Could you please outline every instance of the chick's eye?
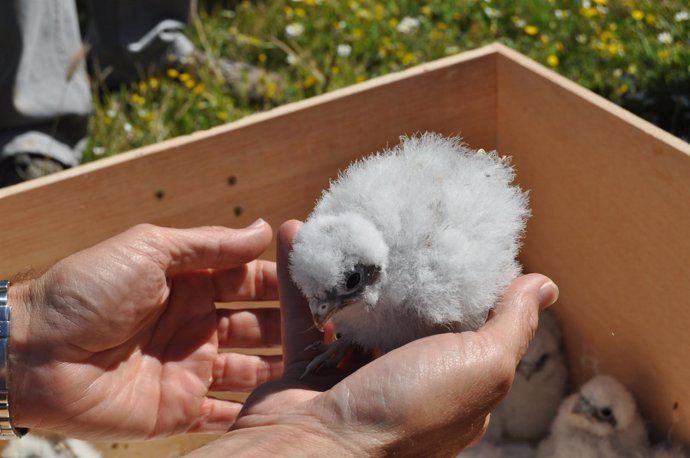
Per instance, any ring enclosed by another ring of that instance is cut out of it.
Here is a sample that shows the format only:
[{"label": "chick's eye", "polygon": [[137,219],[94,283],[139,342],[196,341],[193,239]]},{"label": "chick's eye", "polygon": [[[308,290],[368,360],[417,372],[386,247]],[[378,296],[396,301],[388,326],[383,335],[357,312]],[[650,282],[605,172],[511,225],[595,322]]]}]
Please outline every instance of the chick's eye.
[{"label": "chick's eye", "polygon": [[613,413],[611,409],[607,407],[600,410],[600,413],[603,418],[607,418],[607,419],[611,417]]},{"label": "chick's eye", "polygon": [[353,272],[348,275],[348,276],[346,280],[346,289],[349,291],[354,289],[358,287],[361,281],[361,274],[358,272]]}]

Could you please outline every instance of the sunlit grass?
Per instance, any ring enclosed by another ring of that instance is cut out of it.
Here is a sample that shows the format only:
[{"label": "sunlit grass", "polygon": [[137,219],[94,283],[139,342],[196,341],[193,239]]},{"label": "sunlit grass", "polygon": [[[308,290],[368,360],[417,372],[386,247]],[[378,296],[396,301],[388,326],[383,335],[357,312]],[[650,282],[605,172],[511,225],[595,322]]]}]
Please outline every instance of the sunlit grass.
[{"label": "sunlit grass", "polygon": [[[115,92],[101,92],[95,104],[91,138],[84,161],[88,161],[226,122],[275,105],[295,101],[495,41],[509,45],[581,84],[682,136],[690,136],[690,6],[686,1],[618,0],[537,0],[518,2],[503,0],[437,0],[415,1],[336,0],[280,0],[243,2],[231,10],[202,11],[187,31],[205,57],[205,64],[149,78]],[[248,63],[277,74],[284,83],[277,85],[270,81],[262,87],[260,101],[229,90],[217,68],[218,57]]]}]

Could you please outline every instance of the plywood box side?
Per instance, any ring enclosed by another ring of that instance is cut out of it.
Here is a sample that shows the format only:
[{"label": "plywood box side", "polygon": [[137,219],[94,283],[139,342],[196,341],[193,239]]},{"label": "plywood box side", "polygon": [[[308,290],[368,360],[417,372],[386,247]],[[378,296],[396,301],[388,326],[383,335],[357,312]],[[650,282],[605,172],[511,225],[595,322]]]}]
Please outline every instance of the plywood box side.
[{"label": "plywood box side", "polygon": [[0,263],[0,274],[11,276],[24,271],[39,270],[71,253],[102,240],[135,224],[145,222],[168,226],[185,227],[210,224],[240,227],[262,216],[275,227],[288,218],[305,218],[321,191],[336,173],[354,159],[397,143],[400,135],[432,130],[448,135],[461,133],[471,145],[491,149],[495,148],[495,54],[490,47],[468,55],[431,64],[355,87],[271,111],[234,124],[153,146],[93,165],[89,165],[0,192],[0,210],[5,216],[0,224],[5,248]]},{"label": "plywood box side", "polygon": [[498,58],[498,143],[501,153],[513,155],[522,187],[529,189],[533,216],[528,226],[523,258],[526,269],[550,275],[561,287],[560,305],[553,309],[562,318],[574,386],[599,373],[611,373],[632,389],[646,417],[665,435],[668,431],[690,444],[690,340],[687,325],[690,320],[690,241],[687,230],[690,225],[690,150],[688,145],[521,56],[518,60],[511,52]]}]

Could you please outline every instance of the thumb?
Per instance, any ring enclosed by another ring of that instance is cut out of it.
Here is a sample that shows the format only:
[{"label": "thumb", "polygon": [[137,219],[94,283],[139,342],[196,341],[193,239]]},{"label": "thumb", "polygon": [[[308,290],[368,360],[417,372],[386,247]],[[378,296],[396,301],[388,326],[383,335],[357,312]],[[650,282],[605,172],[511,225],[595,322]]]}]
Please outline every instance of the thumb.
[{"label": "thumb", "polygon": [[524,354],[537,329],[539,312],[553,304],[557,300],[559,292],[555,283],[545,276],[540,274],[529,274],[516,279],[511,283],[500,301],[494,309],[493,315],[479,331],[485,334],[490,335],[494,342],[499,342],[506,347],[507,354],[515,354],[517,364]]},{"label": "thumb", "polygon": [[277,269],[279,280],[279,295],[281,303],[282,331],[285,368],[296,361],[309,360],[314,356],[307,355],[303,350],[309,345],[318,340],[323,339],[323,335],[315,328],[307,302],[303,295],[292,281],[289,271],[289,256],[294,238],[302,223],[295,220],[284,222],[278,232],[277,241]]}]

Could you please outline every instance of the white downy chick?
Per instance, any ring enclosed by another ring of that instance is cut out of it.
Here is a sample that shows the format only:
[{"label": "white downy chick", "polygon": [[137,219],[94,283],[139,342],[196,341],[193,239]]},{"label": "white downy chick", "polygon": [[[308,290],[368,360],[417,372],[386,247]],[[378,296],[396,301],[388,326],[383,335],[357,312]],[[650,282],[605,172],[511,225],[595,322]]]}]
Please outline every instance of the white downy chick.
[{"label": "white downy chick", "polygon": [[10,440],[2,453],[2,458],[100,458],[102,454],[87,442],[77,439],[54,436],[48,437],[41,436],[30,433],[23,437]]},{"label": "white downy chick", "polygon": [[290,270],[293,280],[308,300],[316,326],[321,329],[326,320],[333,319],[339,340],[313,362],[307,372],[340,358],[344,348],[352,344],[385,352],[427,335],[453,331],[474,330],[484,323],[488,312],[510,281],[520,273],[521,268],[516,260],[529,211],[527,194],[511,184],[516,175],[508,158],[469,149],[457,138],[445,138],[437,134],[427,133],[416,137],[402,137],[398,146],[354,163],[338,177],[322,195],[314,210],[296,236],[290,258]]},{"label": "white downy chick", "polygon": [[579,392],[568,397],[564,400],[552,425],[550,436],[540,444],[537,453],[537,458],[574,458],[589,457],[612,458],[632,457],[647,453],[649,449],[647,432],[632,395],[625,387],[612,377],[601,375],[592,379],[582,386]]},{"label": "white downy chick", "polygon": [[511,390],[506,397],[491,413],[491,419],[484,440],[495,443],[520,440],[533,441],[539,440],[546,436],[550,426],[566,393],[567,369],[562,347],[561,330],[558,320],[552,312],[546,311],[540,314],[538,329],[524,356],[518,366]]},{"label": "white downy chick", "polygon": [[467,448],[457,455],[457,458],[534,458],[536,454],[536,450],[528,444],[524,443],[519,443],[496,445],[485,441],[471,447]]}]

